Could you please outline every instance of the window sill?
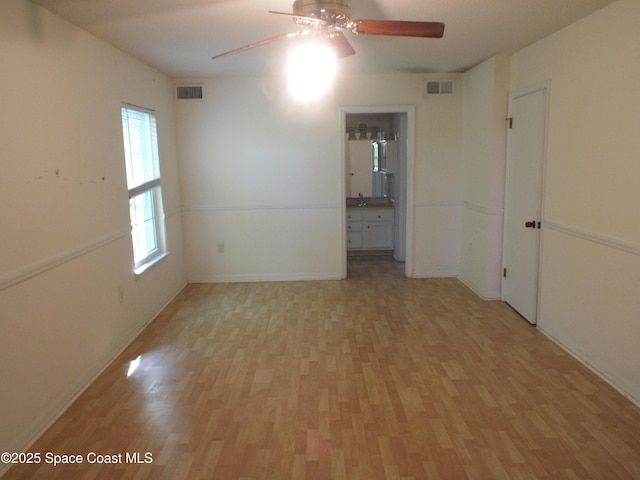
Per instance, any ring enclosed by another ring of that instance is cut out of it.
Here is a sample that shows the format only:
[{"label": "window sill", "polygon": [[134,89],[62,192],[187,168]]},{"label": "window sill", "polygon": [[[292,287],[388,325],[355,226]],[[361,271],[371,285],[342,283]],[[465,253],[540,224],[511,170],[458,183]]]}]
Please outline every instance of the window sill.
[{"label": "window sill", "polygon": [[141,275],[149,269],[158,263],[169,255],[169,254],[170,253],[166,252],[159,255],[148,262],[134,269],[134,274],[137,276]]}]

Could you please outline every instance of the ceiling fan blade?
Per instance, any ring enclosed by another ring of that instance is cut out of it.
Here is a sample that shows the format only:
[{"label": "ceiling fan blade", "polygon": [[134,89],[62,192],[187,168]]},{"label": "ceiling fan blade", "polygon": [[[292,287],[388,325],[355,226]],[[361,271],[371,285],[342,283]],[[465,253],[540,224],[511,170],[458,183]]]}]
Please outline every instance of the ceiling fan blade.
[{"label": "ceiling fan blade", "polygon": [[336,58],[339,59],[347,57],[355,54],[356,53],[352,46],[342,32],[337,31],[333,32],[329,35],[328,42],[329,44],[336,54]]},{"label": "ceiling fan blade", "polygon": [[391,21],[379,20],[353,20],[352,32],[359,34],[414,37],[435,38],[442,38],[444,31],[444,23],[438,22]]},{"label": "ceiling fan blade", "polygon": [[292,38],[299,35],[305,32],[295,32],[291,33],[287,33],[272,37],[240,47],[217,55],[212,57],[213,60],[218,59],[230,56],[251,49],[265,45],[270,43],[289,38]]}]

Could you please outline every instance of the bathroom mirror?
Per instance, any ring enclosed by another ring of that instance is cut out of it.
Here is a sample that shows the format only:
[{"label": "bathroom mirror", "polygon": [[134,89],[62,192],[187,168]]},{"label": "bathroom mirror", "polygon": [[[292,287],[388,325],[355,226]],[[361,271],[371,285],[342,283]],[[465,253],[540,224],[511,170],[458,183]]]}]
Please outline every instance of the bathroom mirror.
[{"label": "bathroom mirror", "polygon": [[346,150],[345,155],[346,197],[357,197],[361,194],[365,197],[383,197],[390,196],[393,175],[389,175],[378,172],[373,172],[371,138],[376,138],[378,132],[390,132],[392,128],[392,114],[365,113],[367,114],[346,114]]}]

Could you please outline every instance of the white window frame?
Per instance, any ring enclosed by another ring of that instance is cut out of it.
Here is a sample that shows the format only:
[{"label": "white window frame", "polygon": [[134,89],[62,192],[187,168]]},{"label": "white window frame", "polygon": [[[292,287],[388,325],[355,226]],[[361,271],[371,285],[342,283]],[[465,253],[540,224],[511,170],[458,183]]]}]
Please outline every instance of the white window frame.
[{"label": "white window frame", "polygon": [[133,253],[134,253],[134,273],[139,274],[167,255],[164,215],[163,210],[155,111],[123,102],[121,109],[125,163],[126,167]]}]

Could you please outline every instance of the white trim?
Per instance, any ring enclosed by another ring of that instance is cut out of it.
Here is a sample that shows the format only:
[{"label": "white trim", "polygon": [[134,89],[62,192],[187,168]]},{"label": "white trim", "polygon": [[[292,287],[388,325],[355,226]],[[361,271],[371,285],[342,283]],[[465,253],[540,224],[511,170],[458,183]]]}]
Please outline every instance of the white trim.
[{"label": "white trim", "polygon": [[130,227],[128,229],[113,233],[91,243],[72,249],[66,251],[18,271],[0,277],[0,291],[18,284],[65,263],[112,243],[131,234]]},{"label": "white trim", "polygon": [[333,203],[329,204],[301,204],[263,204],[231,205],[190,205],[182,207],[182,212],[189,213],[223,211],[239,211],[262,210],[306,210],[329,209],[334,209],[341,208],[342,204]]},{"label": "white trim", "polygon": [[636,397],[624,388],[621,385],[617,376],[608,374],[600,370],[588,361],[584,356],[580,354],[571,347],[561,341],[541,326],[537,327],[544,335],[578,361],[596,375],[629,400],[638,407],[640,407],[640,397]]},{"label": "white trim", "polygon": [[180,205],[173,207],[164,211],[164,219],[168,219],[178,214],[182,213],[182,209]]},{"label": "white trim", "polygon": [[132,188],[128,190],[129,194],[129,199],[140,195],[152,190],[157,187],[161,186],[160,178],[156,178]]},{"label": "white trim", "polygon": [[457,278],[459,273],[457,270],[438,269],[434,270],[429,270],[422,272],[414,272],[412,278],[418,279],[425,278]]},{"label": "white trim", "polygon": [[155,256],[146,262],[139,265],[138,267],[134,268],[134,274],[137,276],[141,275],[149,269],[160,262],[160,261],[169,256],[169,252],[167,251]]},{"label": "white trim", "polygon": [[[189,284],[185,283],[167,300],[161,305],[149,319],[145,321],[138,327],[134,326],[132,335],[128,339],[123,340],[123,344],[112,354],[105,360],[103,365],[98,367],[76,382],[63,394],[61,400],[52,406],[53,407],[43,414],[43,417],[49,416],[49,419],[42,419],[42,423],[36,425],[28,431],[17,441],[15,445],[9,447],[8,451],[27,451],[39,439],[96,380],[99,376],[103,374],[138,337],[160,314],[184,289]],[[0,477],[2,477],[10,467],[8,464],[5,469],[0,467]],[[21,440],[25,438],[29,438],[24,442]]]},{"label": "white trim", "polygon": [[338,272],[332,273],[328,272],[315,274],[301,273],[276,274],[272,273],[264,274],[232,274],[210,275],[193,275],[188,278],[188,283],[228,283],[261,282],[279,282],[302,281],[341,280],[343,276]]},{"label": "white trim", "polygon": [[463,204],[457,200],[431,200],[429,201],[425,201],[413,203],[415,207],[459,207]]},{"label": "white trim", "polygon": [[148,108],[129,103],[125,102],[121,102],[121,107],[140,112],[146,114],[155,116],[156,114],[155,110]]},{"label": "white trim", "polygon": [[457,279],[476,294],[477,296],[486,301],[490,301],[501,300],[501,291],[485,292],[482,291],[474,285],[463,278],[457,275]]},{"label": "white trim", "polygon": [[340,117],[338,122],[340,129],[338,135],[340,140],[338,153],[340,160],[340,173],[341,234],[341,249],[343,278],[347,277],[347,252],[346,221],[346,193],[345,168],[346,114],[384,113],[393,114],[407,114],[407,147],[405,175],[406,181],[405,232],[405,276],[413,277],[413,238],[414,177],[415,150],[416,136],[415,130],[416,116],[416,107],[412,105],[404,105],[377,105],[341,106],[339,110]]},{"label": "white trim", "polygon": [[428,201],[416,202],[413,206],[420,207],[461,207],[489,216],[503,216],[505,211],[504,208],[498,207],[489,207],[466,201],[452,200],[430,200]]},{"label": "white trim", "polygon": [[[508,118],[512,118],[513,104],[514,100],[520,97],[539,91],[544,91],[544,136],[543,155],[540,176],[540,219],[544,225],[545,210],[547,161],[549,130],[549,123],[551,80],[549,79],[525,87],[512,90],[509,95],[508,110]],[[510,132],[507,134],[506,157],[504,203],[504,213],[502,248],[502,267],[504,268],[506,261],[506,250],[504,247],[507,243],[506,234],[509,192],[509,179],[512,149]],[[533,324],[537,325],[541,308],[540,299],[542,273],[543,261],[543,235],[540,235],[538,249],[538,264],[536,292],[536,307],[535,318]],[[504,302],[505,282],[504,275],[501,279],[501,298]]]},{"label": "white trim", "polygon": [[485,215],[490,216],[503,216],[505,211],[504,212],[504,208],[488,207],[480,205],[465,201],[463,201],[461,205],[466,208]]},{"label": "white trim", "polygon": [[548,220],[543,221],[543,227],[602,245],[636,255],[640,255],[640,245],[629,243],[610,237],[597,234],[584,230],[579,229]]}]

